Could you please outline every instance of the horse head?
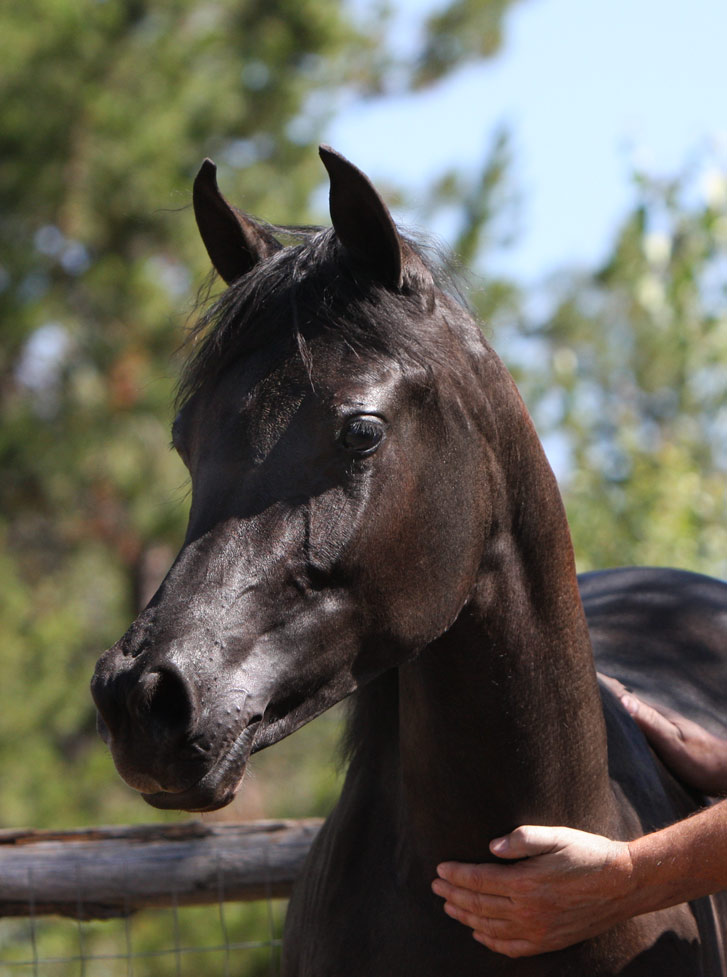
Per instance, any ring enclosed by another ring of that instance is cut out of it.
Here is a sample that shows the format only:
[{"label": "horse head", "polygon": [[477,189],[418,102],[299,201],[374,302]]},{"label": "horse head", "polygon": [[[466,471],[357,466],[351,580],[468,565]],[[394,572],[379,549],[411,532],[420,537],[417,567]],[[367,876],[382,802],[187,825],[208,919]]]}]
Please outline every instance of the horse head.
[{"label": "horse head", "polygon": [[489,448],[501,435],[483,392],[502,369],[472,321],[457,302],[438,287],[419,251],[399,234],[383,201],[365,175],[341,156],[324,147],[320,153],[329,174],[332,229],[310,231],[283,247],[273,231],[230,206],[217,189],[214,164],[206,160],[194,184],[196,220],[212,262],[229,287],[210,314],[182,379],[173,443],[192,476],[192,502],[185,544],[155,597],[122,638],[99,659],[92,684],[101,729],[122,777],[156,807],[210,810],[229,802],[238,788],[250,753],[282,738],[382,672],[409,660],[450,626],[468,599],[481,565],[485,527],[503,517],[497,510],[499,469]]}]

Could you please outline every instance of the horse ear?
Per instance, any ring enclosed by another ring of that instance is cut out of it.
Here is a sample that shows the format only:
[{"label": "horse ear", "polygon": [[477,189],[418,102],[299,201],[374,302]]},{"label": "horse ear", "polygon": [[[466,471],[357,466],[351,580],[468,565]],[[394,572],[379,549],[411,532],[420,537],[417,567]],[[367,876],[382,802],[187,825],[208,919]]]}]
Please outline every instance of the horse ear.
[{"label": "horse ear", "polygon": [[224,281],[229,285],[252,269],[259,261],[269,256],[282,247],[271,233],[229,204],[219,191],[216,178],[216,166],[212,160],[205,159],[195,179],[193,189],[193,206],[199,231],[213,265]]},{"label": "horse ear", "polygon": [[403,253],[402,242],[388,209],[367,176],[340,154],[327,146],[321,146],[318,151],[330,177],[330,213],[334,229],[339,240],[346,250],[359,262],[369,266],[383,284],[398,288],[402,285]]}]

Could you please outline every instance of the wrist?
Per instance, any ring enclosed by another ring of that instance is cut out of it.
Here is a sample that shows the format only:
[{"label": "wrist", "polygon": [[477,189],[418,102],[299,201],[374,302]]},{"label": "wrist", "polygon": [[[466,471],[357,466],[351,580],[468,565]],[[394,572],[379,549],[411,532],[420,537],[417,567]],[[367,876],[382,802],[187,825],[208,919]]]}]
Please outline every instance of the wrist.
[{"label": "wrist", "polygon": [[679,849],[675,839],[670,837],[670,829],[664,829],[634,840],[628,844],[632,865],[631,891],[629,900],[632,907],[632,914],[637,915],[661,909],[684,901],[690,897],[685,891],[684,866],[680,865]]},{"label": "wrist", "polygon": [[619,906],[619,914],[625,919],[644,911],[638,908],[642,897],[642,887],[640,883],[640,874],[643,870],[641,866],[637,866],[636,861],[640,854],[632,850],[632,843],[626,842],[614,842],[617,847],[613,860],[614,882],[614,897]]},{"label": "wrist", "polygon": [[711,894],[723,888],[727,877],[727,801],[710,808],[704,809],[691,817],[628,843],[633,867],[633,893],[631,898],[635,915],[664,908]]}]

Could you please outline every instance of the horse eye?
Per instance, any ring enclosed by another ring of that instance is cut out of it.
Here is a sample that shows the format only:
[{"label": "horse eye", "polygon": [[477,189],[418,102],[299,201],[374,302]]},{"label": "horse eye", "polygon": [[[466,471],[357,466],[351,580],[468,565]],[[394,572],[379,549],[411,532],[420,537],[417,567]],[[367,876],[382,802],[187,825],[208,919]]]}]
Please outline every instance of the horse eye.
[{"label": "horse eye", "polygon": [[384,434],[384,426],[378,418],[372,417],[357,417],[347,422],[340,436],[340,441],[344,448],[358,455],[364,455],[373,453],[382,441]]}]

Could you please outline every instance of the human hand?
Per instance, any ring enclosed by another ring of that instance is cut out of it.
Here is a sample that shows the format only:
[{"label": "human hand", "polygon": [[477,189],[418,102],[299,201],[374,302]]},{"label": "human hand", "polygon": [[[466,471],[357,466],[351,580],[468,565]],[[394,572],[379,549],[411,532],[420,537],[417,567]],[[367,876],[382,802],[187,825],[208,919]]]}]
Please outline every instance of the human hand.
[{"label": "human hand", "polygon": [[599,678],[620,700],[622,705],[638,724],[652,747],[669,769],[687,784],[706,794],[718,796],[727,794],[727,740],[718,737],[675,711],[663,706],[655,706],[641,699],[627,689],[617,680],[601,674]]},{"label": "human hand", "polygon": [[512,865],[444,863],[437,867],[439,878],[432,883],[433,892],[445,899],[444,909],[451,917],[472,928],[474,938],[493,950],[511,957],[528,956],[560,949],[594,936],[635,914],[640,908],[631,904],[633,868],[628,844],[564,827],[522,826],[503,838],[492,840],[490,850],[500,858],[525,860]]}]

